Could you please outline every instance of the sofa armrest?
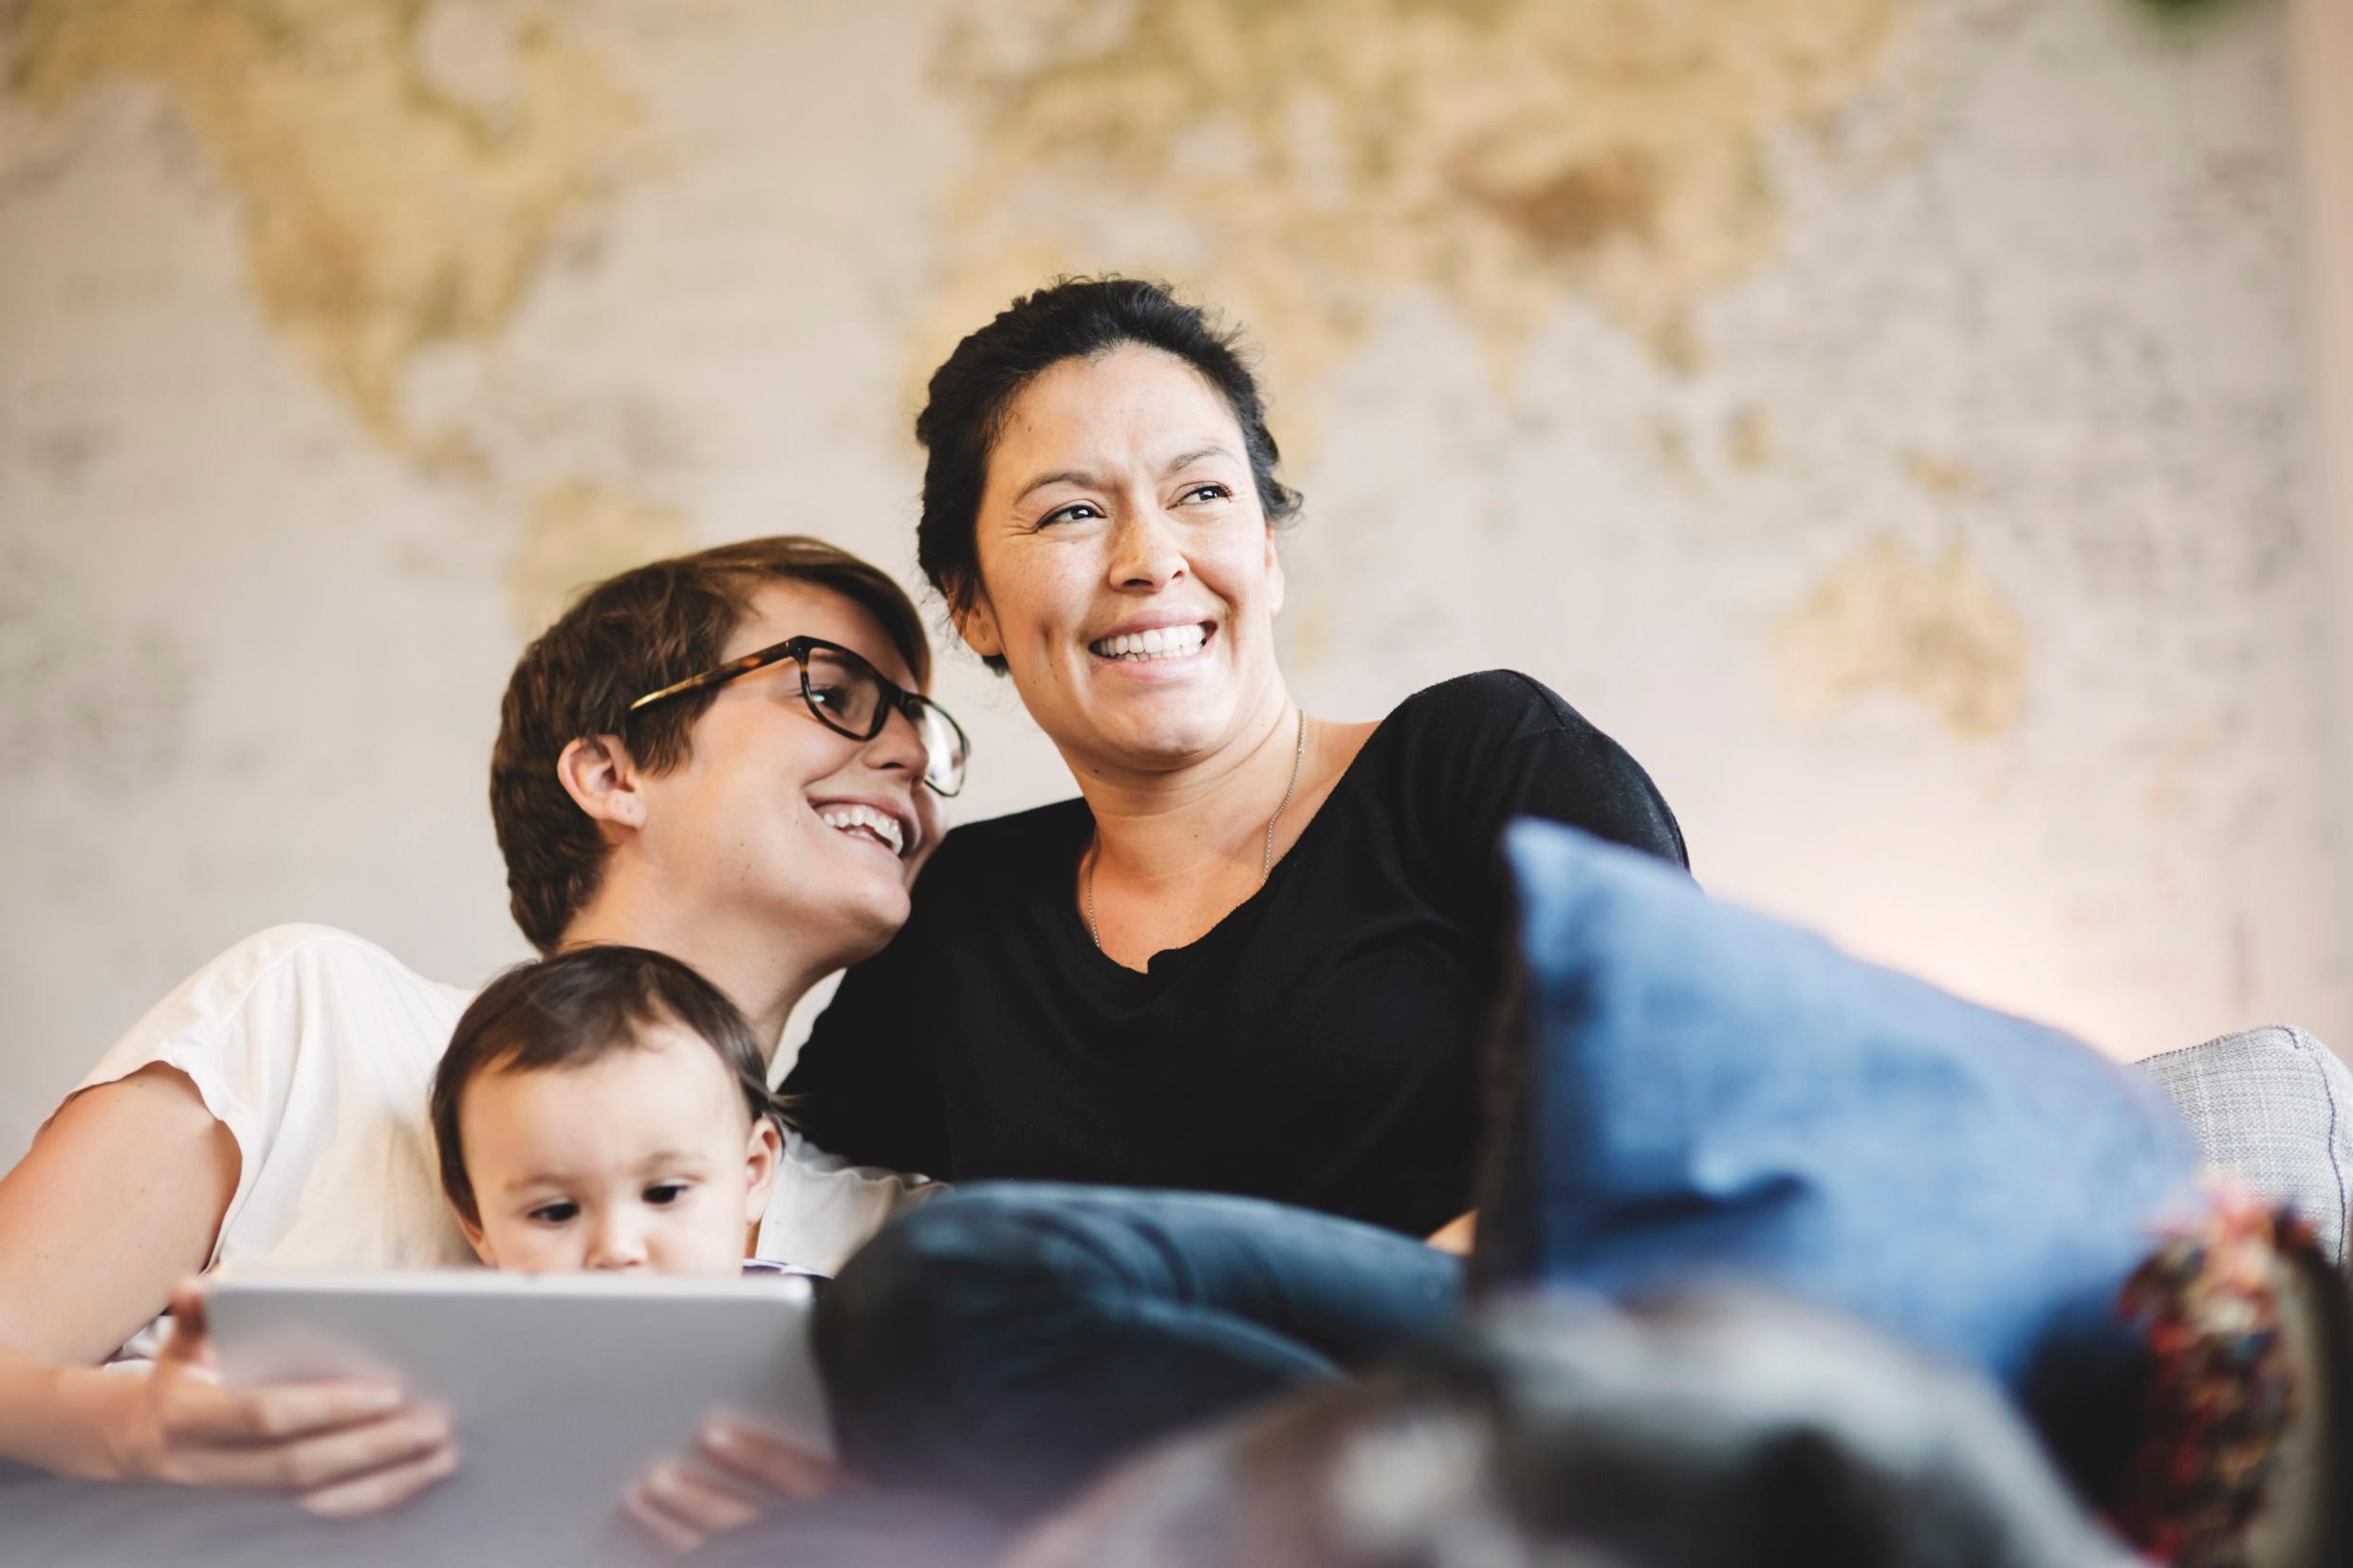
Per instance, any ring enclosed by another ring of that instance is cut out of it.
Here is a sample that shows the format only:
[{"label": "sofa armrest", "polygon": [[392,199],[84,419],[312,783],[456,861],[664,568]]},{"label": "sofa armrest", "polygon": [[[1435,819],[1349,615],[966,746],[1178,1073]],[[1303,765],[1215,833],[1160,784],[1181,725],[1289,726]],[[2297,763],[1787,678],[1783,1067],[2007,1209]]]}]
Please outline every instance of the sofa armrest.
[{"label": "sofa armrest", "polygon": [[2137,1065],[2164,1087],[2189,1122],[2207,1160],[2265,1199],[2291,1207],[2312,1227],[2325,1254],[2343,1269],[2353,1234],[2353,1071],[2305,1030],[2271,1024],[2147,1059]]}]

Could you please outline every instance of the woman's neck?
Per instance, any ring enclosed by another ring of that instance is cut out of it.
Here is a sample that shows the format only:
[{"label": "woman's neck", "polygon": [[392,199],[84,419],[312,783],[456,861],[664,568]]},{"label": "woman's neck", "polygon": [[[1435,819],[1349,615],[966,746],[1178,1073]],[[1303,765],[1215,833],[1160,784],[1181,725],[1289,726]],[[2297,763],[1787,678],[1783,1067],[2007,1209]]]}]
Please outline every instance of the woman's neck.
[{"label": "woman's neck", "polygon": [[1139,886],[1188,884],[1222,866],[1247,861],[1252,873],[1261,867],[1269,826],[1317,749],[1318,725],[1281,693],[1234,743],[1209,759],[1174,771],[1153,772],[1096,768],[1070,758],[1074,776],[1096,821],[1098,864],[1116,864],[1121,879]]},{"label": "woman's neck", "polygon": [[806,958],[791,932],[780,932],[774,919],[753,920],[738,908],[682,908],[671,900],[648,895],[625,860],[611,861],[595,894],[565,929],[559,945],[562,950],[594,944],[620,944],[650,949],[691,965],[722,991],[743,1013],[765,1049],[772,1052],[795,1004],[835,966]]}]

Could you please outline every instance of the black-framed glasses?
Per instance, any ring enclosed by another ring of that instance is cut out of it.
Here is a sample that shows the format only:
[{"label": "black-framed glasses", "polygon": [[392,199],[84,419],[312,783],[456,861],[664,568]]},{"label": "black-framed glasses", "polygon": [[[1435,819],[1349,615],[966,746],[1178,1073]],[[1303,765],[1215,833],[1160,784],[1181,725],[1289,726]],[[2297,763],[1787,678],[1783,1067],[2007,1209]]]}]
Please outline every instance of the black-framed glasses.
[{"label": "black-framed glasses", "polygon": [[927,755],[923,782],[942,796],[957,795],[965,781],[970,747],[962,729],[939,705],[887,679],[859,654],[822,639],[797,636],[738,657],[633,700],[627,711],[632,713],[684,693],[714,687],[772,664],[790,660],[799,666],[801,692],[812,715],[838,733],[864,743],[880,735],[894,711],[906,715]]}]

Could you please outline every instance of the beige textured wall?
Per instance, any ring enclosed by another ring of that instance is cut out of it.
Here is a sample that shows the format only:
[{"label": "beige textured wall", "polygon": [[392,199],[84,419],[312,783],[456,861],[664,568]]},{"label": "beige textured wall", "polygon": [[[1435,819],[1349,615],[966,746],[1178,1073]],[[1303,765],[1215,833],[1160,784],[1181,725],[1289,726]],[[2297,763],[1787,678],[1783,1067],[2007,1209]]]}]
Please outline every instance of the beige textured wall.
[{"label": "beige textured wall", "polygon": [[[2353,5],[2344,0],[2295,0],[2293,23],[2298,109],[2307,201],[2307,273],[2310,285],[2315,415],[2312,425],[2321,494],[2318,504],[2336,545],[2336,614],[2331,618],[2339,679],[2338,779],[2344,786],[2343,808],[2353,819]],[[2353,968],[2353,932],[2347,932],[2344,963]],[[2340,1051],[2353,1051],[2353,1042],[2339,1042]]]},{"label": "beige textured wall", "polygon": [[[912,397],[947,341],[1058,269],[1172,274],[1257,330],[1304,525],[1287,539],[1286,667],[1315,711],[1366,718],[1430,680],[1500,664],[1544,677],[1643,760],[1680,814],[1707,885],[1969,994],[2066,1024],[2123,1057],[2275,1017],[2353,1042],[2344,782],[2353,778],[2353,655],[2317,652],[2353,602],[2345,476],[2325,512],[2316,458],[2345,454],[2345,0],[1520,0],[1452,9],[1408,0],[917,0],[780,6],[649,0],[325,0],[303,9],[20,0],[0,20],[42,19],[28,69],[0,65],[0,1161],[120,1029],[204,957],[263,924],[347,925],[436,979],[471,983],[515,956],[481,782],[504,673],[557,591],[658,549],[791,528],[823,533],[912,579]],[[1065,795],[1069,780],[1003,685],[951,652],[940,692],[979,743],[973,816]],[[2310,397],[2309,345],[2337,342],[2333,400]],[[2289,86],[2299,81],[2315,153],[2298,157]]]}]

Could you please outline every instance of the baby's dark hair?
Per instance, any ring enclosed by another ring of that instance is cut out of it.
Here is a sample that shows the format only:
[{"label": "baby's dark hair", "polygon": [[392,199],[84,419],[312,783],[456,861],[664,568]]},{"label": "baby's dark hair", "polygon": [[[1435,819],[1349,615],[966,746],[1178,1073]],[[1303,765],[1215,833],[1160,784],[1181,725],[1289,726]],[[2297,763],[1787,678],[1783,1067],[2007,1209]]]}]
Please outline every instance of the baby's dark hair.
[{"label": "baby's dark hair", "polygon": [[463,1012],[435,1074],[429,1103],[442,1185],[450,1203],[472,1225],[481,1222],[459,1135],[460,1104],[468,1084],[491,1071],[535,1071],[584,1065],[634,1043],[638,1028],[674,1021],[707,1042],[736,1079],[750,1116],[783,1123],[784,1100],[769,1087],[765,1062],[749,1023],[728,998],[688,964],[651,950],[621,945],[588,945],[510,968],[491,982]]}]

